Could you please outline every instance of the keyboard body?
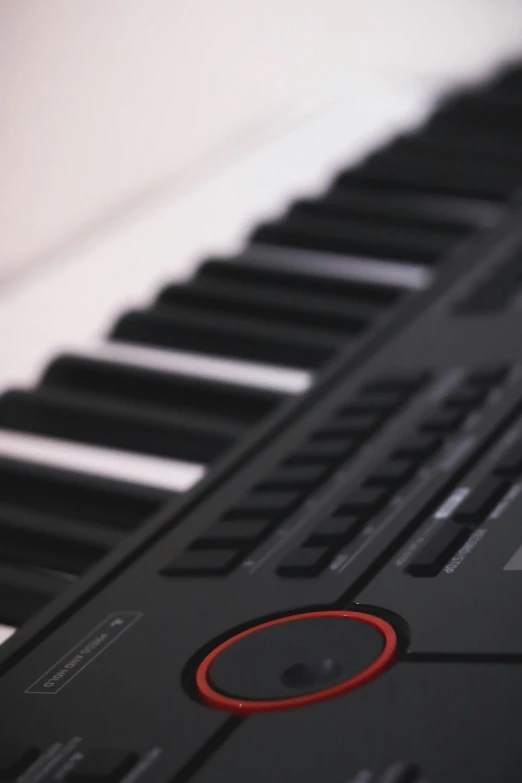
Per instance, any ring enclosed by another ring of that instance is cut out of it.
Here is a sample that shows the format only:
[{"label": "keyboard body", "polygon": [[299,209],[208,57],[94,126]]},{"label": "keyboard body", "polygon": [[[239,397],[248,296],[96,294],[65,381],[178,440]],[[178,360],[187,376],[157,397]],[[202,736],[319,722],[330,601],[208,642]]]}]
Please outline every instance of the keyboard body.
[{"label": "keyboard body", "polygon": [[[281,432],[242,445],[224,466],[190,495],[179,512],[164,511],[141,536],[96,570],[33,625],[32,635],[20,630],[4,663],[0,685],[4,736],[56,751],[56,771],[84,746],[126,749],[149,761],[147,780],[356,781],[398,762],[421,764],[432,781],[512,781],[519,768],[519,742],[516,716],[521,674],[522,638],[516,616],[522,576],[516,555],[521,545],[519,487],[515,472],[493,505],[477,515],[460,559],[452,550],[431,576],[415,577],[404,570],[426,538],[446,522],[444,507],[458,508],[462,487],[472,495],[494,474],[496,465],[520,434],[521,372],[519,342],[522,314],[515,306],[483,318],[458,311],[482,279],[521,250],[520,213],[517,207],[495,235],[458,261],[436,288],[416,300],[386,341],[379,337],[361,353],[331,369],[316,393],[316,405],[309,398],[295,407]],[[362,607],[393,618],[404,635],[399,658],[392,669],[363,689],[309,708],[241,718],[197,704],[193,691],[194,664],[209,646],[249,623],[287,613]],[[218,521],[297,450],[367,385],[423,377],[423,384],[359,452],[343,462],[256,547],[228,570],[229,549],[211,549],[225,555],[213,574],[183,574],[182,554],[195,538],[211,540]],[[278,572],[282,564],[344,500],[348,489],[359,485],[391,452],[404,450],[420,428],[445,441],[433,455],[419,459],[418,472],[396,490],[347,546],[339,549],[323,567],[290,579]],[[83,653],[119,618],[126,629],[98,653]],[[478,404],[458,395],[475,374]],[[466,413],[460,421],[436,422],[442,411]],[[161,573],[172,561],[172,575]]]},{"label": "keyboard body", "polygon": [[[510,783],[520,776],[518,704],[522,680],[522,637],[517,617],[522,585],[522,539],[519,520],[522,503],[522,391],[520,277],[522,204],[514,191],[497,220],[447,252],[444,263],[422,286],[410,263],[400,306],[381,316],[369,330],[316,367],[312,386],[290,397],[225,451],[194,487],[164,505],[25,624],[0,650],[0,776],[9,783],[66,780],[87,783],[258,781],[321,783]],[[2,397],[12,416],[22,409],[20,396]]]}]

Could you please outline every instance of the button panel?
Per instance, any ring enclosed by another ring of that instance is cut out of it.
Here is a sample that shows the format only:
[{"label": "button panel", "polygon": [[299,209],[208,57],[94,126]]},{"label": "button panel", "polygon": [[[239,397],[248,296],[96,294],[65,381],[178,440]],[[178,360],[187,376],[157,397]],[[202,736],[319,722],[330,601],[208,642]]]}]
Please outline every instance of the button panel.
[{"label": "button panel", "polygon": [[[424,415],[416,430],[395,446],[391,454],[380,463],[351,491],[345,496],[328,518],[323,520],[294,553],[290,553],[277,569],[278,576],[300,578],[317,576],[329,566],[337,554],[360,534],[365,524],[380,512],[406,484],[412,480],[426,461],[440,451],[447,437],[454,434],[474,409],[485,402],[489,392],[506,377],[508,370],[504,367],[493,367],[476,370],[466,376],[435,408]],[[445,536],[449,536],[448,530],[440,533],[440,538],[433,542],[433,550],[443,546],[443,553],[436,556],[432,564],[426,568],[420,567],[408,572],[417,575],[431,575],[437,572],[446,552],[455,553],[451,546],[458,548],[470,534],[461,526],[456,528],[453,542],[444,549]],[[469,498],[469,504],[478,505],[477,518],[488,513],[509,488],[509,484],[500,480],[484,487],[479,498]],[[313,568],[299,567],[300,563],[308,563],[307,550],[317,551],[318,546],[327,547],[327,552],[315,560]],[[471,524],[469,513],[465,523]],[[293,565],[287,569],[287,562]],[[433,553],[428,552],[428,560]]]},{"label": "button panel", "polygon": [[[320,484],[329,479],[340,464],[351,457],[429,382],[430,376],[426,371],[411,374],[397,375],[378,378],[364,385],[349,403],[342,405],[322,426],[311,433],[305,442],[279,464],[272,473],[260,480],[235,506],[224,513],[212,526],[162,570],[162,574],[168,576],[222,576],[229,573],[284,520],[297,509]],[[360,518],[367,517],[386,501],[389,494],[387,484],[392,477],[385,478],[383,471],[381,485],[378,476],[374,486],[364,486],[345,499],[342,515],[348,510],[356,511]],[[286,576],[313,576],[319,573],[330,559],[330,550],[325,548],[315,549],[315,543],[312,549],[299,550],[281,565],[280,574]],[[398,469],[403,470],[404,466],[397,462]]]}]

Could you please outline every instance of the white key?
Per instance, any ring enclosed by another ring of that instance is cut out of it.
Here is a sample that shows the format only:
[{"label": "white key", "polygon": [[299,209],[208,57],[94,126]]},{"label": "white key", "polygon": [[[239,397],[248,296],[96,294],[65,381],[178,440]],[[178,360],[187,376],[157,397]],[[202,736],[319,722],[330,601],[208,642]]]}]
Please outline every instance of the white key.
[{"label": "white key", "polygon": [[331,253],[256,244],[250,248],[245,258],[245,263],[276,270],[284,269],[325,278],[369,283],[415,290],[423,290],[429,286],[433,279],[433,271],[425,265],[394,262],[383,260],[362,258]]},{"label": "white key", "polygon": [[188,490],[202,478],[205,472],[204,466],[194,463],[171,459],[160,458],[47,437],[0,429],[0,456],[26,461],[59,469],[67,470],[135,484],[145,485],[169,491],[183,492]]},{"label": "white key", "polygon": [[16,629],[14,628],[0,623],[0,646],[5,642],[15,633]]},{"label": "white key", "polygon": [[281,366],[215,357],[176,350],[155,348],[121,342],[107,342],[88,348],[74,349],[75,354],[88,358],[125,365],[131,365],[152,370],[185,375],[208,380],[234,384],[293,395],[301,394],[308,390],[313,383],[314,375],[306,370],[292,369]]}]

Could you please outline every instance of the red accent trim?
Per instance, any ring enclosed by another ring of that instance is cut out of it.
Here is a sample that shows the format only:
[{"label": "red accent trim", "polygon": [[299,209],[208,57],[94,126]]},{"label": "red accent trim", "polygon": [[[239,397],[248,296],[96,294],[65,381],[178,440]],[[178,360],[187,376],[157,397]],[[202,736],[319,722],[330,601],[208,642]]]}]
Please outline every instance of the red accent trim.
[{"label": "red accent trim", "polygon": [[[242,717],[255,713],[262,713],[285,710],[313,705],[349,692],[369,682],[381,674],[393,663],[397,650],[397,638],[394,630],[387,622],[375,616],[358,612],[342,611],[320,611],[289,616],[270,621],[246,630],[222,643],[207,656],[200,665],[196,674],[196,682],[202,700],[207,706],[228,711]],[[312,694],[282,700],[252,701],[242,700],[226,696],[215,690],[210,683],[209,673],[212,665],[218,656],[231,646],[242,639],[261,630],[285,623],[308,619],[313,618],[342,618],[369,624],[381,632],[384,637],[384,648],[378,659],[365,670],[349,680],[337,685]]]}]

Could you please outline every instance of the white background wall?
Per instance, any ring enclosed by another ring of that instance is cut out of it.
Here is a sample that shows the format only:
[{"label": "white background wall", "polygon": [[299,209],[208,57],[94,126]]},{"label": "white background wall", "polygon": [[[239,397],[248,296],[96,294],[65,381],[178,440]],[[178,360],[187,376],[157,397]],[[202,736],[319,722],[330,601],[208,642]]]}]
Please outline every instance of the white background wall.
[{"label": "white background wall", "polygon": [[522,51],[522,2],[516,0],[198,0],[0,0],[0,271],[16,268],[56,249],[103,218],[113,214],[185,172],[225,143],[230,144],[262,118],[269,119],[299,95],[320,89],[331,77],[364,78],[367,73],[435,75],[475,73],[503,54]]}]

